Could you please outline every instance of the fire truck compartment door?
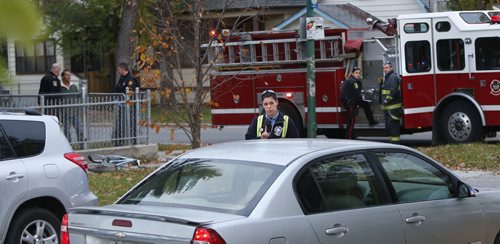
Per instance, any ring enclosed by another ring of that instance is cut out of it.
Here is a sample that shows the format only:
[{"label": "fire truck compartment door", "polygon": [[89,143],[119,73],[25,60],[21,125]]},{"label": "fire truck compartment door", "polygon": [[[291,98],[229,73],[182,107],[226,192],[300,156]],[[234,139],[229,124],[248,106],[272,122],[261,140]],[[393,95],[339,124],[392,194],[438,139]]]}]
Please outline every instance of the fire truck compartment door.
[{"label": "fire truck compartment door", "polygon": [[433,20],[426,18],[422,18],[420,19],[400,19],[398,25],[398,31],[400,35],[399,48],[401,55],[401,75],[406,76],[417,76],[427,74],[432,74],[434,70],[434,61],[431,54],[434,53],[433,46],[433,36],[432,32],[433,24]]},{"label": "fire truck compartment door", "polygon": [[400,85],[402,95],[404,111],[404,128],[411,129],[423,127],[427,127],[432,124],[432,114],[435,103],[435,98],[434,94],[435,88],[434,76],[435,64],[433,57],[434,50],[432,29],[433,27],[433,20],[426,18],[421,18],[417,19],[400,19],[398,25],[400,35],[399,46],[401,61],[400,71],[402,76],[401,87]]}]

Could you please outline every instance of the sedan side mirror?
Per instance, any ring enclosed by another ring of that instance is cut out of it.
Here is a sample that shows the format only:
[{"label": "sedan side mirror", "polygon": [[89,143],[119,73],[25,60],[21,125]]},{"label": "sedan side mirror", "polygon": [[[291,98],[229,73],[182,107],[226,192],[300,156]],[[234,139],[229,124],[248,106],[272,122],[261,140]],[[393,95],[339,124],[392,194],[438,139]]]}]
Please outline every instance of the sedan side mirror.
[{"label": "sedan side mirror", "polygon": [[464,198],[471,197],[475,197],[475,193],[476,191],[471,187],[464,183],[460,181],[458,183],[458,198]]}]

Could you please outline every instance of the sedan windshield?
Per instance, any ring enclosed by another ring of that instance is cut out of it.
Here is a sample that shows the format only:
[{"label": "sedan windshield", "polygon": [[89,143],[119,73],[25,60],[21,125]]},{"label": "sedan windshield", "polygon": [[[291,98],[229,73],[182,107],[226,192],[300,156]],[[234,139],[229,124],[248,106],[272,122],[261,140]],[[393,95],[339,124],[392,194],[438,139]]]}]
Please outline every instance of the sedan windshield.
[{"label": "sedan windshield", "polygon": [[213,159],[180,159],[170,163],[152,175],[131,191],[117,203],[124,204],[159,205],[207,210],[244,215],[248,215],[284,167],[280,166],[254,162]]}]

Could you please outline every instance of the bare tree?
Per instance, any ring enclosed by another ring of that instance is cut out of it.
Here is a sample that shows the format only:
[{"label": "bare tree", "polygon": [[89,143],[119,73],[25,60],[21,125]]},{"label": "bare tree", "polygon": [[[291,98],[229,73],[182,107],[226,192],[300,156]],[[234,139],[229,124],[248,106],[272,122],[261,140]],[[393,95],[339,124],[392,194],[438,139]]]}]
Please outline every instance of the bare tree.
[{"label": "bare tree", "polygon": [[[210,30],[232,29],[234,31],[241,27],[241,23],[251,20],[264,9],[265,1],[257,0],[245,2],[246,6],[241,6],[242,2],[234,0],[222,0],[218,2],[220,7],[216,11],[212,12],[205,10],[203,0],[157,0],[151,8],[154,16],[153,21],[145,17],[139,17],[142,25],[139,33],[148,37],[148,45],[140,45],[136,47],[136,52],[140,58],[138,65],[143,72],[141,76],[141,82],[154,86],[155,79],[164,80],[163,84],[171,84],[159,88],[159,96],[165,97],[165,108],[177,127],[182,129],[190,139],[193,149],[201,146],[202,113],[204,107],[209,99],[210,92],[207,86],[213,66],[208,60],[210,53],[209,49],[201,49],[202,43],[223,42],[223,38],[209,35]],[[227,10],[236,4],[238,5],[237,12],[239,16],[233,18],[230,25],[224,18]],[[153,124],[149,126],[159,130],[160,125]],[[251,15],[249,10],[254,10]]]}]

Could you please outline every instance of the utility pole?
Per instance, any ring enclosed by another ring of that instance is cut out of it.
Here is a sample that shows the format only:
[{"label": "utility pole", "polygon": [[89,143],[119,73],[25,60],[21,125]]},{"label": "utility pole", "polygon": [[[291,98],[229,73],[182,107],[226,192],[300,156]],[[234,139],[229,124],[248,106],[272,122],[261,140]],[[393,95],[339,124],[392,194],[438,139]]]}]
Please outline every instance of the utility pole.
[{"label": "utility pole", "polygon": [[[316,129],[317,125],[316,120],[316,93],[315,70],[314,45],[314,39],[308,38],[306,43],[307,65],[307,90],[308,94],[307,115],[307,138],[316,138]],[[316,7],[317,5],[317,0],[306,0],[307,2],[307,8],[306,17],[314,17],[313,5],[313,1]]]}]

